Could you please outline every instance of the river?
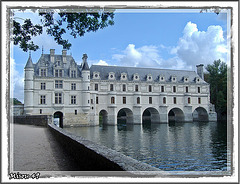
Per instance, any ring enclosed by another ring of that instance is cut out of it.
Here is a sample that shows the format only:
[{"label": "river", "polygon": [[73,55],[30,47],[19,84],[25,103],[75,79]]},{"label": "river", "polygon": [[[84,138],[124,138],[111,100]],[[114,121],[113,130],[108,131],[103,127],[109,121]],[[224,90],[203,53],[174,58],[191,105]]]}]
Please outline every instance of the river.
[{"label": "river", "polygon": [[132,125],[121,123],[116,126],[103,125],[92,127],[84,127],[64,128],[65,131],[84,137],[94,142],[101,144],[135,159],[146,163],[165,171],[227,171],[227,122],[200,122],[182,123],[154,124],[146,122],[141,125]]}]

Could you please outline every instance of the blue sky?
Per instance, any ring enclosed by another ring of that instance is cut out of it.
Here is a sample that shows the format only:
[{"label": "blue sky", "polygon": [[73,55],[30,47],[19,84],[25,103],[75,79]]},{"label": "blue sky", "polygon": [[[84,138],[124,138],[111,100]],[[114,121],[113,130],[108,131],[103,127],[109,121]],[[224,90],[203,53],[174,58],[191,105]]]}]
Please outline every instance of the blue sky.
[{"label": "blue sky", "polygon": [[[82,56],[85,52],[88,56],[89,65],[96,64],[112,65],[163,68],[169,69],[194,70],[197,64],[212,64],[214,60],[220,59],[228,63],[227,56],[230,52],[227,43],[227,17],[225,12],[218,15],[214,13],[200,13],[200,10],[169,10],[116,10],[114,19],[115,24],[104,29],[93,33],[86,33],[85,36],[75,39],[67,35],[66,36],[72,44],[72,48],[67,52],[74,57],[76,62],[80,64]],[[12,89],[14,89],[13,96],[23,102],[23,85],[24,67],[28,58],[29,53],[24,52],[17,46],[12,46],[11,59],[13,75],[13,84]],[[56,54],[61,54],[62,46],[58,46],[50,36],[44,34],[33,39],[39,46],[44,48],[44,53],[48,54],[50,49],[54,48]],[[26,17],[31,18],[33,22],[38,22],[38,15],[30,12],[15,12],[15,17],[25,19]],[[41,55],[42,48],[35,52],[31,52],[33,62],[36,63]]]}]

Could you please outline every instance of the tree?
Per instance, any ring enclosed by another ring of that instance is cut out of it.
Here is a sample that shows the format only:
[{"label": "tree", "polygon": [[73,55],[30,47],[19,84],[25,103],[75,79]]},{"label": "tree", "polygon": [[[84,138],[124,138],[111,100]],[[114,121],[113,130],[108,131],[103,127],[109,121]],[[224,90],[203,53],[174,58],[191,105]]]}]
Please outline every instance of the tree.
[{"label": "tree", "polygon": [[69,34],[75,38],[79,36],[80,37],[84,36],[88,32],[95,32],[98,30],[114,24],[114,13],[110,11],[99,10],[82,10],[71,12],[62,9],[57,12],[53,10],[38,10],[38,14],[41,19],[41,24],[33,24],[31,19],[26,19],[21,25],[17,18],[13,19],[13,33],[12,38],[14,45],[18,45],[22,50],[26,52],[30,50],[36,51],[40,47],[34,43],[33,44],[32,38],[42,34],[44,29],[45,28],[47,34],[52,36],[57,43],[57,44],[62,45],[64,49],[70,49],[71,45],[68,40],[63,38],[63,35],[69,31]]},{"label": "tree", "polygon": [[10,100],[13,105],[21,105],[23,103],[21,102],[16,98],[11,98]]},{"label": "tree", "polygon": [[205,80],[210,84],[210,95],[211,95],[210,99],[211,103],[215,105],[216,112],[220,115],[221,113],[222,115],[227,113],[227,67],[226,63],[225,63],[220,60],[215,60],[213,64],[212,65],[208,64],[206,67],[206,69],[208,72],[209,73],[204,76],[206,76]]}]

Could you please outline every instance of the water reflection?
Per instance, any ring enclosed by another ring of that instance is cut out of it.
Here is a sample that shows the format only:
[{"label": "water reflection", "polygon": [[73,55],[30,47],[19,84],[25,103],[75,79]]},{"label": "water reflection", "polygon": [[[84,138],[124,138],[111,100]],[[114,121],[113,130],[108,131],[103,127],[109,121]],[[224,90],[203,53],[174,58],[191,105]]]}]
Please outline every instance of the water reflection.
[{"label": "water reflection", "polygon": [[133,125],[124,123],[120,123],[116,126],[111,126],[103,125],[99,127],[89,127],[69,128],[65,128],[65,130],[84,137],[95,142],[97,142],[126,155],[147,163],[163,170],[169,170],[174,171],[178,170],[185,171],[207,171],[226,170],[227,166],[227,129],[226,122],[222,123],[216,122],[202,122],[180,123],[182,122],[175,123],[171,122],[168,124],[153,124],[148,122],[144,122],[143,125]]}]

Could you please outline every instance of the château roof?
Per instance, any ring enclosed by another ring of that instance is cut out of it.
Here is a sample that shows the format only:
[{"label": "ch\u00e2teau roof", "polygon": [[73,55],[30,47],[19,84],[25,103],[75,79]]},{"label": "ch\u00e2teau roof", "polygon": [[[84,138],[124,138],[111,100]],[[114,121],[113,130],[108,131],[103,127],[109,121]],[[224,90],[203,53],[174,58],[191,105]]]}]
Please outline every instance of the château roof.
[{"label": "ch\u00e2teau roof", "polygon": [[34,67],[31,56],[29,56],[28,60],[25,66],[25,68],[33,68]]},{"label": "ch\u00e2teau roof", "polygon": [[134,74],[138,74],[139,76],[140,81],[146,81],[149,74],[152,76],[153,81],[154,81],[158,82],[160,76],[165,78],[166,83],[167,82],[171,81],[171,77],[174,76],[177,78],[177,82],[183,82],[183,77],[188,77],[190,83],[191,82],[195,82],[197,76],[200,80],[199,83],[207,83],[202,79],[200,78],[198,74],[194,71],[178,70],[162,69],[156,68],[150,68],[130,67],[114,66],[110,66],[92,65],[90,69],[91,75],[91,80],[93,77],[93,72],[99,72],[100,78],[102,80],[108,80],[108,76],[110,72],[114,72],[115,74],[115,79],[120,81],[121,73],[126,73],[127,75],[127,79],[132,82]]}]

